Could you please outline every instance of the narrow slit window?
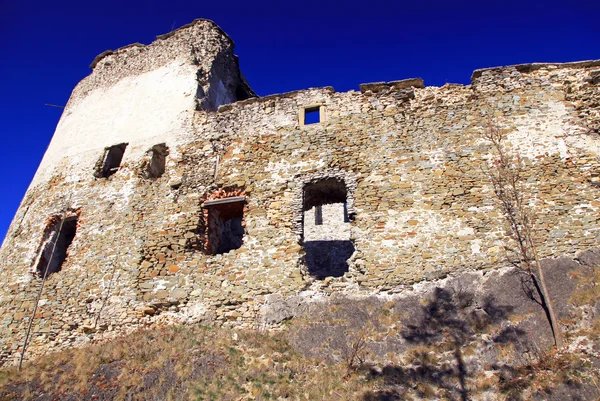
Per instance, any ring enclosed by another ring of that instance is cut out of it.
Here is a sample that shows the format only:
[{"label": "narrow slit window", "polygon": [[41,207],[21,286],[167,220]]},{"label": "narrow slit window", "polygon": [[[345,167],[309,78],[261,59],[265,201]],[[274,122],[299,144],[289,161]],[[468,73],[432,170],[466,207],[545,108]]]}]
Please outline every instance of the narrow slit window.
[{"label": "narrow slit window", "polygon": [[304,124],[307,125],[313,124],[317,124],[321,122],[320,107],[321,106],[318,106],[314,107],[309,107],[304,109]]},{"label": "narrow slit window", "polygon": [[164,143],[153,146],[151,150],[152,156],[147,168],[146,173],[147,177],[153,179],[161,177],[165,171],[166,161],[166,157],[168,154],[168,148]]},{"label": "narrow slit window", "polygon": [[127,144],[123,143],[124,144],[115,145],[110,147],[106,150],[99,177],[107,178],[116,173],[120,168],[122,160]]},{"label": "narrow slit window", "polygon": [[75,216],[62,218],[51,227],[41,251],[37,266],[37,274],[42,277],[47,276],[53,273],[60,271],[69,254],[68,251],[76,235],[78,218]]},{"label": "narrow slit window", "polygon": [[323,218],[322,207],[321,205],[317,205],[314,209],[315,215],[315,225],[322,225],[323,223]]}]

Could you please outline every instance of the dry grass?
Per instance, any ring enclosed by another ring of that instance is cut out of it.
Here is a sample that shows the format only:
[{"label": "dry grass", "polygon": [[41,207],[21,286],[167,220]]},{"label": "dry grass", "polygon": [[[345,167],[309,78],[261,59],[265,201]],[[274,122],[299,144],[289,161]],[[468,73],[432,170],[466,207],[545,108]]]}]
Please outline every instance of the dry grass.
[{"label": "dry grass", "polygon": [[82,399],[93,398],[94,391],[112,392],[109,399],[162,400],[232,400],[249,399],[264,400],[275,399],[344,400],[356,399],[365,391],[374,387],[378,382],[368,382],[358,374],[349,374],[345,364],[329,365],[297,355],[280,334],[263,334],[253,331],[237,331],[199,327],[168,327],[155,330],[142,330],[111,342],[53,354],[25,365],[23,371],[19,373],[13,368],[0,370],[0,400],[21,399],[32,399],[42,392],[58,395],[70,395]]},{"label": "dry grass", "polygon": [[[26,365],[20,374],[13,368],[0,369],[0,400],[27,400],[39,398],[42,393],[53,395],[48,399],[92,399],[100,393],[100,399],[115,400],[357,400],[457,398],[459,385],[453,343],[445,336],[434,344],[413,345],[403,353],[388,356],[388,365],[379,367],[365,363],[367,349],[365,343],[382,334],[367,324],[362,331],[344,333],[351,353],[339,358],[340,363],[329,363],[305,357],[295,352],[287,341],[288,331],[261,333],[255,331],[200,327],[168,327],[139,331],[113,341],[49,355]],[[467,365],[465,381],[469,399],[485,398],[490,392],[498,395],[499,399],[524,399],[536,392],[546,392],[564,383],[600,383],[599,371],[591,367],[590,358],[583,353],[534,352],[526,357],[521,355],[512,343],[494,345],[496,364],[477,369],[469,363],[479,358],[475,341],[465,343],[460,349]],[[574,334],[600,344],[600,319],[596,319],[591,326]]]},{"label": "dry grass", "polygon": [[[583,276],[573,277],[578,279],[580,287],[584,288],[576,293],[570,298],[569,302],[575,306],[593,305],[600,300],[600,267],[595,267],[592,275]],[[571,275],[575,276],[575,274]]]},{"label": "dry grass", "polygon": [[439,356],[442,352],[441,350],[439,353],[435,346],[431,346],[419,345],[408,350],[405,354],[404,362],[407,364],[424,365],[435,365],[439,363]]},{"label": "dry grass", "polygon": [[480,372],[475,375],[474,381],[474,388],[475,392],[483,392],[493,388],[497,385],[499,380],[497,376],[492,374],[491,375],[484,372]]},{"label": "dry grass", "polygon": [[[597,383],[600,376],[598,370],[592,369],[590,360],[582,353],[560,352],[553,350],[539,355],[534,362],[516,367],[510,371],[501,372],[497,375],[499,390],[510,398],[518,394],[538,392],[548,393],[562,384],[578,387],[588,383]],[[600,392],[600,388],[596,389]]]}]

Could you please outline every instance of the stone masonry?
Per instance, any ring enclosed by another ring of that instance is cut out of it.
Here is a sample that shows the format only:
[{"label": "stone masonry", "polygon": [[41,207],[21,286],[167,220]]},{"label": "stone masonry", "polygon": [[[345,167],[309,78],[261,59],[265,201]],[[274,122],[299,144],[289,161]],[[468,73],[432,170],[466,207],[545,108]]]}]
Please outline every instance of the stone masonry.
[{"label": "stone masonry", "polygon": [[[536,213],[534,228],[542,257],[569,256],[600,244],[600,158],[600,60],[562,64],[530,64],[474,71],[471,85],[424,86],[421,79],[359,85],[361,90],[338,93],[329,86],[257,98],[239,70],[231,39],[209,20],[197,20],[146,45],[135,44],[99,55],[92,65],[93,72],[75,87],[50,145],[12,223],[0,252],[0,364],[17,361],[30,319],[34,319],[27,359],[47,352],[112,337],[146,325],[199,322],[237,327],[275,327],[262,317],[269,297],[397,294],[416,283],[468,271],[484,271],[505,266],[505,248],[511,240],[485,171],[493,149],[483,136],[491,123],[507,133],[506,145],[520,154],[527,166],[527,200]],[[72,237],[57,270],[47,275],[36,315],[32,314],[53,243],[67,244],[59,222],[68,225]],[[305,108],[319,110],[320,122],[304,125]],[[321,206],[324,225],[315,225],[314,209]]]}]

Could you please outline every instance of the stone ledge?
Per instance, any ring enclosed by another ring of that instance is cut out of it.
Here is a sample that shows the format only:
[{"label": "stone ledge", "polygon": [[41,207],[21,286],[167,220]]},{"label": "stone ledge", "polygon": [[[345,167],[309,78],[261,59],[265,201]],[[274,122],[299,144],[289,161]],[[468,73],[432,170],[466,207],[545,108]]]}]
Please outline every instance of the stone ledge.
[{"label": "stone ledge", "polygon": [[396,90],[410,88],[410,87],[417,88],[423,88],[425,87],[424,82],[422,78],[407,78],[409,79],[397,80],[388,82],[388,84],[391,88]]},{"label": "stone ledge", "polygon": [[245,202],[247,197],[243,196],[234,196],[236,197],[231,197],[212,200],[209,200],[203,203],[202,206],[204,208],[217,205],[224,204],[239,202]]},{"label": "stone ledge", "polygon": [[360,84],[359,87],[362,94],[368,91],[375,93],[387,90],[399,90],[411,88],[424,88],[424,82],[422,78],[410,78],[408,79],[391,81],[389,82],[379,82]]}]

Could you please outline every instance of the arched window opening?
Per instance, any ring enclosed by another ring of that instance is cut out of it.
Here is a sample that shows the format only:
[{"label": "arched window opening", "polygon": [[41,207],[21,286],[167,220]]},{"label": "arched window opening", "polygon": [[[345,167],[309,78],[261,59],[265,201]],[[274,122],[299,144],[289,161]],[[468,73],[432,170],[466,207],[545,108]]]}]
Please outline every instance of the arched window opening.
[{"label": "arched window opening", "polygon": [[306,255],[305,259],[308,273],[320,280],[329,277],[340,277],[349,270],[348,260],[355,250],[354,245],[350,239],[350,222],[347,211],[347,189],[344,181],[334,178],[329,178],[306,184],[303,191],[303,244]]}]

